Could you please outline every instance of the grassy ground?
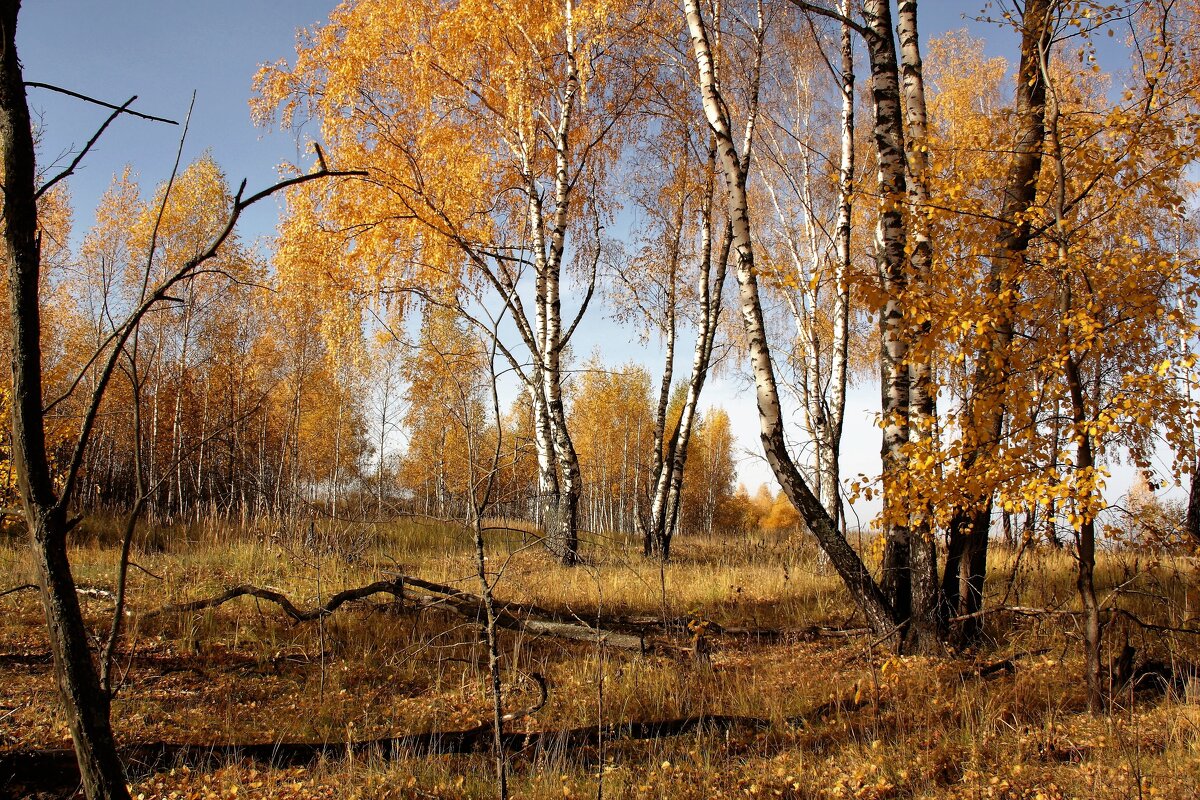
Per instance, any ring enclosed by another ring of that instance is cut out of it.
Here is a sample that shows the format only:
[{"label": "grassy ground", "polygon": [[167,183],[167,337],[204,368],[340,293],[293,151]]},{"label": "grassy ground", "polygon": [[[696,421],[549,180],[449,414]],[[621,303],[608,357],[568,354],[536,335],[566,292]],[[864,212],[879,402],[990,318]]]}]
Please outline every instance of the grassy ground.
[{"label": "grassy ground", "polygon": [[[549,730],[627,720],[660,720],[710,712],[772,719],[770,729],[738,728],[565,752],[552,749],[513,756],[511,789],[518,797],[1079,798],[1194,797],[1200,782],[1200,690],[1186,685],[1160,696],[1117,696],[1111,716],[1087,715],[1076,631],[1070,616],[989,618],[990,643],[977,651],[939,660],[893,657],[862,636],[785,637],[768,645],[717,637],[710,661],[698,661],[680,647],[679,655],[646,655],[504,633],[506,704],[528,706],[538,695],[529,673],[545,674],[551,688],[545,709],[514,724],[518,730]],[[272,605],[244,598],[205,612],[140,619],[140,613],[247,582],[279,589],[304,606],[399,571],[477,592],[466,535],[442,526],[407,521],[385,526],[263,526],[241,531],[214,523],[151,531],[132,571],[130,636],[123,652],[113,724],[121,741],[235,742],[334,741],[469,728],[488,715],[486,663],[477,628],[448,613],[403,611],[385,599],[344,608],[320,622],[293,624]],[[639,557],[636,543],[600,538],[587,545],[588,566],[564,570],[518,530],[494,532],[489,565],[502,572],[496,596],[579,615],[699,616],[725,625],[793,630],[856,624],[836,577],[802,539],[682,539],[677,560],[663,569]],[[133,777],[135,798],[475,797],[495,795],[487,755],[332,759],[286,771],[244,761],[205,771],[183,768]],[[56,697],[36,595],[28,591],[0,598],[0,750],[63,747],[69,743]],[[1200,581],[1187,559],[1110,552],[1099,568],[1100,593],[1147,620],[1179,627],[1199,612]],[[992,603],[1073,609],[1073,561],[1063,552],[1027,551],[1012,582],[1014,554],[1000,550],[993,559]],[[91,520],[83,526],[74,555],[80,585],[111,588],[116,581],[115,521]],[[1128,639],[1143,659],[1200,662],[1199,636],[1153,633],[1119,620],[1105,634],[1117,649]],[[31,578],[26,555],[12,543],[0,546],[0,590]],[[86,614],[98,633],[108,622],[111,603],[84,596]],[[977,677],[975,667],[1011,657],[1016,670]],[[808,714],[805,726],[784,722]]]}]

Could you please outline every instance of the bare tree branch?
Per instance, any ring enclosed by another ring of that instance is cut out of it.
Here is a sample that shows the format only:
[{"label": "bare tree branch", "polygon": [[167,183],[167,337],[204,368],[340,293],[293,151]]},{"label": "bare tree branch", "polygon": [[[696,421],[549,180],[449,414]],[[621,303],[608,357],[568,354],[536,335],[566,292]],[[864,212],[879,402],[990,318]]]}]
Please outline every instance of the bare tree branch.
[{"label": "bare tree branch", "polygon": [[119,112],[150,121],[174,125],[178,125],[178,121],[141,113],[124,107],[135,100],[135,96],[123,106],[117,106],[101,100],[54,85],[41,82],[25,81],[24,86],[29,87],[46,89],[82,100],[103,107],[116,110]]},{"label": "bare tree branch", "polygon": [[875,32],[835,10],[803,0],[788,0],[795,6],[801,10],[837,21],[847,26],[865,38],[874,38]]},{"label": "bare tree branch", "polygon": [[40,198],[54,186],[61,181],[73,174],[75,170],[112,122],[121,114],[127,110],[129,105],[138,98],[135,94],[121,106],[116,108],[104,122],[75,157],[67,168],[42,185],[35,193],[35,200]]},{"label": "bare tree branch", "polygon": [[247,198],[243,197],[246,185],[245,179],[240,185],[224,225],[204,250],[191,258],[161,282],[128,316],[125,322],[106,339],[97,350],[97,355],[111,344],[112,349],[98,376],[81,423],[80,432],[62,486],[56,506],[64,509],[69,506],[73,489],[102,399],[126,342],[143,317],[157,304],[167,298],[172,287],[192,277],[197,268],[214,257],[233,232],[244,211],[256,203],[280,191],[315,180],[331,177],[364,177],[367,173],[362,170],[332,170],[321,168],[314,172],[280,181]]}]

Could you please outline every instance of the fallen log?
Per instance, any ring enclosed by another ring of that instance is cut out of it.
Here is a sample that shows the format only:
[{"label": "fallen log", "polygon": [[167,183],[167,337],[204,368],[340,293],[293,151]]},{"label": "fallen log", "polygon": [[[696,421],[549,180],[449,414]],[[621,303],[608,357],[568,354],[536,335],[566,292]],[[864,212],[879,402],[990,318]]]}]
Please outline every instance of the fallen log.
[{"label": "fallen log", "polygon": [[[125,747],[120,751],[130,777],[136,779],[180,765],[201,769],[214,769],[232,761],[247,759],[278,768],[307,765],[321,758],[339,758],[369,754],[392,759],[404,755],[448,755],[484,752],[493,744],[493,732],[489,722],[472,728],[455,731],[438,731],[350,742],[287,742],[211,745],[159,742],[142,743]],[[739,727],[769,729],[770,721],[752,717],[703,714],[689,717],[656,721],[631,721],[553,731],[506,732],[501,735],[502,746],[511,753],[568,752],[605,742],[647,740],[678,736],[702,730],[721,731]],[[19,750],[0,753],[0,793],[13,792],[12,797],[27,797],[29,793],[76,786],[80,777],[73,749]]]},{"label": "fallen log", "polygon": [[[405,575],[390,580],[378,581],[363,587],[344,590],[334,595],[325,603],[310,609],[300,609],[284,594],[278,590],[246,584],[235,586],[216,596],[185,603],[168,605],[143,614],[141,618],[146,619],[174,613],[187,613],[214,608],[241,597],[252,597],[277,604],[294,622],[311,621],[333,612],[347,602],[364,599],[376,594],[389,594],[404,602],[406,586],[423,589],[440,596],[424,603],[424,607],[441,607],[449,609],[467,618],[482,622],[484,605],[481,597],[452,587]],[[648,648],[644,637],[597,628],[578,622],[569,622],[547,610],[512,604],[498,604],[495,624],[501,628],[539,636],[597,643],[608,647],[645,652]]]},{"label": "fallen log", "polygon": [[[76,589],[76,593],[83,596],[94,597],[111,602],[115,600],[114,594],[110,591],[106,589],[96,587],[78,586]],[[0,597],[21,592],[39,590],[38,584],[23,584],[0,591]]]},{"label": "fallen log", "polygon": [[[585,624],[517,615],[506,606],[496,608],[495,623],[498,628],[540,636],[592,643],[619,649],[643,652],[661,648],[647,642],[644,637],[590,626]],[[482,599],[472,597],[471,601],[461,597],[445,597],[438,605],[450,608],[462,616],[482,623]]]},{"label": "fallen log", "polygon": [[335,594],[325,603],[308,610],[302,610],[296,607],[288,597],[278,590],[246,584],[236,586],[217,596],[186,603],[169,605],[141,614],[144,619],[175,613],[186,613],[213,608],[240,597],[249,596],[274,603],[296,622],[310,621],[331,613],[347,602],[363,599],[376,594],[385,593],[404,599],[402,581],[378,581],[366,586],[344,590]]},{"label": "fallen log", "polygon": [[[643,652],[673,652],[678,650],[650,640],[650,634],[668,635],[688,632],[692,617],[661,618],[602,615],[594,618],[588,615],[562,612],[530,604],[496,601],[496,626],[505,629],[554,638],[597,643],[613,648]],[[401,573],[390,580],[378,581],[360,588],[345,590],[334,595],[324,605],[303,611],[281,592],[272,588],[241,584],[213,597],[181,604],[170,605],[142,614],[144,619],[171,613],[185,613],[213,608],[240,597],[249,596],[278,604],[294,622],[312,621],[350,601],[364,599],[374,594],[390,594],[403,602],[410,599],[407,589],[421,589],[431,594],[418,603],[420,609],[444,608],[481,623],[483,619],[483,599],[479,596],[448,585]],[[771,644],[794,640],[809,641],[821,638],[847,638],[869,633],[867,628],[835,628],[815,625],[796,629],[726,627],[707,620],[707,631],[710,635],[747,640],[762,644]]]}]

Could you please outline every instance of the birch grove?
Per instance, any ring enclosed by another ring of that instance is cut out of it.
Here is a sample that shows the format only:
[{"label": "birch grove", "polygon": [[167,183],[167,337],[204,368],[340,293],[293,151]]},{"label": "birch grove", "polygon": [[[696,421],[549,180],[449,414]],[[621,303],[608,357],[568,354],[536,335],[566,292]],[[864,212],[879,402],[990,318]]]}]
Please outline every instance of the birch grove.
[{"label": "birch grove", "polygon": [[[126,629],[124,603],[134,542],[177,525],[236,524],[269,538],[322,518],[364,528],[401,519],[467,527],[485,611],[498,777],[506,781],[497,619],[514,612],[493,603],[495,541],[535,550],[565,583],[617,554],[658,573],[663,629],[669,628],[667,567],[699,549],[816,547],[843,587],[831,602],[876,645],[938,659],[987,642],[1018,584],[1020,558],[1043,545],[1070,558],[1075,594],[1047,613],[1078,619],[1088,708],[1108,709],[1119,587],[1106,595],[1100,563],[1106,548],[1178,553],[1200,538],[1200,396],[1196,371],[1200,264],[1194,168],[1200,159],[1200,4],[1143,0],[1117,8],[1083,0],[1009,0],[962,30],[946,30],[919,0],[457,0],[348,0],[297,39],[294,57],[260,67],[250,102],[255,123],[279,128],[311,154],[261,192],[233,184],[210,154],[185,162],[186,119],[169,179],[141,185],[134,165],[117,172],[95,210],[73,208],[69,179],[116,118],[165,127],[169,120],[66,91],[112,115],[65,167],[40,151],[26,91],[61,89],[26,80],[15,48],[19,1],[0,4],[0,124],[11,380],[0,393],[10,437],[0,452],[7,514],[24,519],[66,721],[88,797],[129,796],[109,720]],[[90,514],[118,518],[115,610],[92,637],[76,592],[67,534]],[[283,201],[274,235],[254,243],[236,230],[245,210],[274,196]],[[1001,535],[1016,564],[998,589],[994,553]],[[689,619],[693,655],[702,662],[706,620]],[[1135,476],[1138,501],[1121,499],[1117,470]],[[1145,496],[1189,492],[1187,512]],[[774,484],[742,486],[763,458]],[[757,423],[755,443],[735,440],[747,415]],[[854,411],[854,398],[870,394],[869,418]]]}]

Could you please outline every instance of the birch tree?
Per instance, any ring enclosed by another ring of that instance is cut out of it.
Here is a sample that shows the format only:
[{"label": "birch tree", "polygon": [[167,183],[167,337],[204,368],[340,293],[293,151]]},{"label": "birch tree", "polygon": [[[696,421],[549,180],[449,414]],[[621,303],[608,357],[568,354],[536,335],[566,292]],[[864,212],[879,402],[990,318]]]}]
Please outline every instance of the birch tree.
[{"label": "birch tree", "polygon": [[[648,121],[628,167],[637,203],[646,220],[636,233],[640,245],[631,258],[617,266],[609,299],[616,306],[618,319],[633,319],[642,336],[659,335],[664,350],[651,431],[645,439],[650,458],[645,507],[636,520],[646,557],[669,558],[671,540],[678,523],[678,509],[690,442],[698,416],[698,406],[713,360],[729,251],[729,237],[724,217],[715,201],[715,155],[708,132],[694,125],[697,110],[687,69],[691,56],[674,40],[664,40],[654,48],[660,62],[653,87],[639,113]],[[690,369],[679,378],[676,363],[682,341],[695,334]],[[673,393],[682,386],[683,397],[676,415],[669,414]]]},{"label": "birch tree", "polygon": [[[930,204],[929,181],[929,134],[923,66],[918,29],[916,0],[900,0],[897,30],[900,47],[900,68],[905,114],[905,134],[910,240],[911,279],[917,283],[916,296],[927,294],[932,287],[933,247],[929,219]],[[936,650],[940,640],[938,612],[940,605],[936,540],[932,513],[918,508],[917,513],[909,506],[910,537],[907,564],[900,567],[908,570],[908,607],[898,598],[897,616],[909,616],[910,622],[906,633],[914,649]],[[918,308],[909,311],[913,352],[909,355],[910,395],[909,455],[930,451],[935,434],[936,390],[933,366],[932,322],[929,313]]]},{"label": "birch tree", "polygon": [[[1193,339],[1200,326],[1177,305],[1179,296],[1195,298],[1198,262],[1194,227],[1181,207],[1185,171],[1200,155],[1194,137],[1179,138],[1177,121],[1196,95],[1194,79],[1172,84],[1167,78],[1180,68],[1168,31],[1177,21],[1168,6],[1146,10],[1143,19],[1163,33],[1140,52],[1122,102],[1105,107],[1104,84],[1088,73],[1063,74],[1043,58],[1040,67],[1046,87],[1046,156],[1052,175],[1044,258],[1055,267],[1042,303],[1058,312],[1047,325],[1046,338],[1059,346],[1044,368],[1061,390],[1070,431],[1058,460],[1063,472],[1045,488],[1064,501],[1067,520],[1074,534],[1089,710],[1096,714],[1107,708],[1102,675],[1102,606],[1095,583],[1098,517],[1105,506],[1105,455],[1122,443],[1144,470],[1150,464],[1150,429],[1177,452],[1187,452],[1192,399],[1181,395],[1177,372],[1191,369],[1192,359],[1176,356],[1175,343]],[[1083,28],[1085,35],[1111,22],[1114,10],[1101,10],[1085,26],[1073,18],[1060,22],[1064,30]],[[1084,62],[1097,58],[1086,38],[1080,51]]]},{"label": "birch tree", "polygon": [[[822,51],[829,46],[821,30],[801,16],[784,32],[770,72],[773,102],[766,107],[758,168],[774,219],[765,226],[784,253],[763,271],[766,284],[781,299],[795,327],[794,390],[798,398],[804,432],[812,443],[811,466],[815,491],[835,523],[842,523],[840,452],[849,372],[852,331],[852,220],[855,173],[855,82],[852,30],[839,25],[837,64]],[[828,97],[830,77],[837,86],[832,98]],[[844,1],[839,12],[849,14],[849,5]]]},{"label": "birch tree", "polygon": [[[873,630],[881,636],[894,636],[898,622],[884,594],[809,486],[789,452],[785,436],[780,398],[768,340],[755,268],[755,254],[751,228],[747,187],[755,112],[753,100],[745,110],[746,128],[740,147],[734,137],[731,108],[715,73],[709,25],[705,22],[697,0],[684,0],[683,10],[696,61],[698,81],[705,116],[716,140],[718,157],[725,180],[725,193],[730,221],[743,324],[754,377],[760,424],[760,434],[767,460],[783,490],[813,532]],[[762,4],[757,5],[758,32],[765,26]]]},{"label": "birch tree", "polygon": [[[700,202],[688,204],[686,193],[679,197],[679,214],[675,222],[675,243],[670,256],[667,327],[666,334],[667,345],[654,429],[653,464],[650,474],[649,518],[644,531],[644,554],[668,560],[674,533],[678,526],[680,503],[690,441],[697,421],[700,398],[711,366],[718,327],[731,240],[728,228],[714,212],[714,182],[715,152],[710,148],[706,163],[699,170],[701,180],[691,186]],[[677,416],[668,415],[678,321],[677,307],[681,293],[676,284],[681,278],[683,261],[694,261],[694,289],[686,295],[695,324],[695,340],[690,370],[682,384],[684,397]],[[694,258],[684,259],[681,241],[687,230],[696,241]],[[694,157],[696,146],[683,148],[682,158]],[[684,212],[695,217],[685,222]]]},{"label": "birch tree", "polygon": [[[619,148],[621,126],[643,80],[635,44],[645,17],[636,3],[588,3],[579,7],[571,0],[527,4],[477,0],[454,4],[432,0],[398,6],[378,0],[360,0],[335,10],[328,24],[298,42],[296,63],[268,65],[258,76],[257,114],[267,120],[278,110],[285,127],[304,117],[317,120],[333,154],[370,166],[370,179],[350,192],[311,199],[310,235],[336,238],[343,252],[343,284],[399,298],[409,294],[458,308],[482,330],[493,329],[483,317],[509,315],[517,343],[501,342],[500,351],[529,394],[534,412],[542,514],[550,545],[565,564],[577,560],[580,473],[563,400],[563,364],[568,344],[592,296],[603,205],[603,175]],[[564,302],[564,283],[574,262],[586,287],[574,309]]]}]

